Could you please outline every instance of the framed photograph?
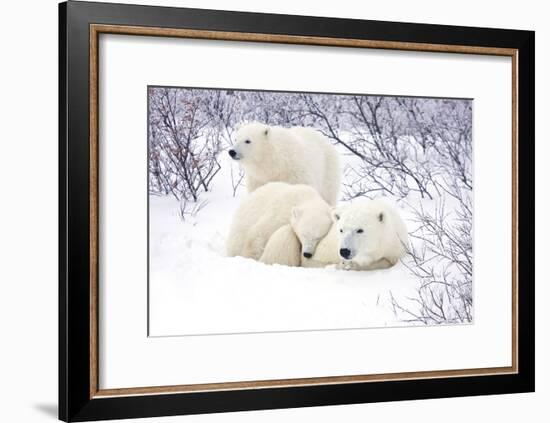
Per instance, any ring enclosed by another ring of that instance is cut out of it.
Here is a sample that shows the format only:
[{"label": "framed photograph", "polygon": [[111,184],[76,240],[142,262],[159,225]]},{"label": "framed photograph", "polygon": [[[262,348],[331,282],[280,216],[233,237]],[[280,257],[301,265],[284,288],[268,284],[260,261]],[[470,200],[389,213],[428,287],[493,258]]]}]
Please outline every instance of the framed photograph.
[{"label": "framed photograph", "polygon": [[534,32],[522,31],[68,1],[60,5],[59,163],[60,212],[59,343],[59,417],[65,422],[523,392],[534,391]]}]

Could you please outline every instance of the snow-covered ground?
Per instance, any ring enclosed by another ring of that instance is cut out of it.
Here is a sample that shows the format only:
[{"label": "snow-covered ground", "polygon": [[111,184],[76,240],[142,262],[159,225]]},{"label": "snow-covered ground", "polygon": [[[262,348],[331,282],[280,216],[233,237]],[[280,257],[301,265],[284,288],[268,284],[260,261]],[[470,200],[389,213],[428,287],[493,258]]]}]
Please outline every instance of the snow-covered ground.
[{"label": "snow-covered ground", "polygon": [[[401,263],[390,269],[364,272],[336,270],[334,266],[321,269],[296,268],[276,265],[268,266],[250,259],[225,257],[225,240],[233,214],[246,190],[241,186],[234,198],[230,176],[230,162],[222,157],[222,169],[215,179],[211,191],[201,195],[201,201],[207,202],[197,215],[183,221],[179,214],[179,203],[172,197],[150,196],[150,224],[149,327],[151,336],[310,330],[401,326],[405,324],[396,318],[390,300],[390,290],[395,298],[405,301],[415,293],[418,282]],[[404,219],[408,218],[406,210],[402,210]]]}]

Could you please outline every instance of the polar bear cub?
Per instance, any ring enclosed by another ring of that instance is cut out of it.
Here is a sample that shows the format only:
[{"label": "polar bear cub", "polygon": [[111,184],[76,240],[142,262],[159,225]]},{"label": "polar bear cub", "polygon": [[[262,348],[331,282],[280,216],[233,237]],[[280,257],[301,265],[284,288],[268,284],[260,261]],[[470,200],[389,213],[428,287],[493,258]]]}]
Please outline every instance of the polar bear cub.
[{"label": "polar bear cub", "polygon": [[408,241],[408,235],[406,225],[395,208],[382,199],[362,200],[332,211],[337,231],[336,233],[338,240],[338,253],[342,261],[340,264],[343,269],[369,270],[392,267],[405,254]]},{"label": "polar bear cub", "polygon": [[321,206],[315,202],[309,202],[292,208],[290,216],[290,224],[285,225],[277,230],[270,238],[259,261],[268,264],[277,264],[291,266],[300,266],[302,258],[311,258],[315,252],[318,244],[326,235],[332,226],[332,220],[329,206]]},{"label": "polar bear cub", "polygon": [[252,192],[266,183],[277,181],[293,184],[303,184],[308,185],[316,189],[327,203],[335,205],[339,194],[341,175],[340,159],[338,153],[325,136],[311,128],[300,127],[286,128],[258,123],[249,123],[241,126],[236,133],[236,141],[229,151],[230,157],[238,162],[245,171],[246,177],[246,184],[248,192]]},{"label": "polar bear cub", "polygon": [[260,262],[270,265],[275,264],[298,267],[301,263],[301,244],[290,224],[286,224],[278,229],[269,239],[260,258]]},{"label": "polar bear cub", "polygon": [[[312,228],[311,233],[320,239],[327,233],[331,225],[330,206],[324,201],[316,190],[309,186],[301,184],[296,185],[280,182],[271,182],[259,188],[249,195],[242,201],[233,218],[226,245],[227,256],[241,256],[258,260],[262,257],[265,246],[278,229],[290,224],[291,214],[318,214],[324,217],[318,219]],[[308,244],[308,248],[314,248],[315,242]]]}]

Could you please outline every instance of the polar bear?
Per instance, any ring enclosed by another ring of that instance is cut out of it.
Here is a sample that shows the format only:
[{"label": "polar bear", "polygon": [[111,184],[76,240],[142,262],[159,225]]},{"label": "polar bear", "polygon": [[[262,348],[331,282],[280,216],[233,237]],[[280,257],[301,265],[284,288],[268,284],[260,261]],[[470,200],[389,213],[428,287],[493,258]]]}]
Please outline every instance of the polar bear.
[{"label": "polar bear", "polygon": [[339,255],[339,242],[337,234],[337,227],[336,223],[333,223],[327,234],[318,244],[315,252],[312,257],[301,257],[301,266],[309,268],[314,267],[324,267],[328,265],[339,265],[342,260]]},{"label": "polar bear", "polygon": [[387,268],[395,265],[400,258],[404,256],[408,242],[408,235],[406,225],[395,208],[381,198],[372,200],[363,200],[333,211],[333,215],[337,229],[339,255],[342,260],[341,267],[357,270],[369,270]]},{"label": "polar bear", "polygon": [[269,239],[260,258],[260,262],[271,265],[276,264],[296,267],[301,265],[301,244],[290,224],[286,224],[278,229]]},{"label": "polar bear", "polygon": [[405,254],[408,241],[407,227],[395,208],[382,199],[358,201],[332,210],[334,223],[328,233],[319,243],[314,254],[310,259],[303,257],[301,265],[305,267],[320,267],[335,263],[340,269],[369,270],[388,268],[394,265]]},{"label": "polar bear", "polygon": [[319,223],[312,232],[321,239],[331,226],[330,207],[314,188],[304,184],[293,185],[282,182],[272,182],[260,187],[250,194],[242,201],[233,218],[226,245],[227,256],[241,256],[256,259],[260,259],[266,245],[271,237],[279,228],[290,223],[292,212],[306,214],[314,212],[325,215],[326,219],[319,219]]},{"label": "polar bear", "polygon": [[302,205],[293,207],[290,214],[290,224],[285,225],[278,229],[269,239],[261,256],[260,261],[266,264],[278,264],[290,266],[300,266],[302,257],[307,258],[311,258],[315,252],[318,244],[325,236],[332,225],[332,220],[329,207],[311,201]]},{"label": "polar bear", "polygon": [[256,122],[242,125],[236,133],[236,141],[229,151],[230,158],[239,162],[246,174],[246,184],[248,192],[252,192],[259,187],[269,182],[278,181],[293,184],[304,184],[315,188],[329,205],[335,205],[339,194],[341,175],[340,159],[336,150],[324,135],[311,128],[301,127],[285,128],[277,126],[270,126]]}]

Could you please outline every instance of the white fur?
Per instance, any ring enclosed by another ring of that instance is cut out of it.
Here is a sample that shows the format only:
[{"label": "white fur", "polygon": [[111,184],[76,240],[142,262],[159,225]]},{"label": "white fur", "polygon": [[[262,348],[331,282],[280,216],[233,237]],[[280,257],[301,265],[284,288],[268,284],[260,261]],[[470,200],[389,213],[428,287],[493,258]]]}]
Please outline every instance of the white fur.
[{"label": "white fur", "polygon": [[[281,182],[271,182],[257,189],[242,201],[234,216],[228,237],[226,247],[228,256],[241,256],[256,259],[260,259],[270,238],[279,228],[290,223],[291,214],[308,214],[311,210],[329,217],[330,207],[312,187],[303,184],[293,185]],[[330,225],[325,225],[327,232]],[[316,227],[315,231],[320,231]]]},{"label": "white fur", "polygon": [[[333,214],[335,222],[325,238],[318,245],[314,256],[309,260],[302,258],[302,266],[309,267],[317,267],[332,264],[338,264],[341,269],[370,270],[392,267],[405,253],[408,237],[406,226],[396,209],[383,200],[376,199],[359,201],[334,209]],[[340,254],[341,249],[347,249],[351,252],[347,259]]]},{"label": "white fur", "polygon": [[336,224],[334,223],[325,237],[320,241],[312,258],[301,257],[301,267],[324,267],[333,264],[339,264],[341,260],[338,253],[338,241]]},{"label": "white fur", "polygon": [[278,229],[269,239],[260,260],[263,264],[276,264],[290,266],[300,266],[301,262],[301,244],[290,224],[286,224]]},{"label": "white fur", "polygon": [[301,205],[292,208],[290,218],[290,223],[277,230],[270,238],[265,248],[260,261],[269,264],[278,264],[290,266],[300,266],[302,258],[310,257],[314,254],[318,244],[326,235],[332,226],[332,221],[330,211],[330,207],[325,202],[309,201]]},{"label": "white fur", "polygon": [[305,184],[315,188],[329,205],[335,205],[339,194],[341,175],[340,161],[338,153],[325,136],[313,129],[302,127],[285,128],[276,126],[270,126],[259,123],[249,123],[240,127],[236,134],[236,142],[231,148],[234,152],[233,159],[238,161],[246,173],[246,184],[248,192],[252,192],[259,187],[269,182],[278,181],[294,184]]},{"label": "white fur", "polygon": [[312,256],[315,252],[320,241],[326,236],[332,225],[332,221],[331,210],[326,203],[322,205],[317,202],[310,201],[292,209],[290,220],[291,227],[298,239],[301,245],[301,256]]}]

